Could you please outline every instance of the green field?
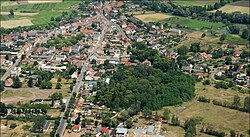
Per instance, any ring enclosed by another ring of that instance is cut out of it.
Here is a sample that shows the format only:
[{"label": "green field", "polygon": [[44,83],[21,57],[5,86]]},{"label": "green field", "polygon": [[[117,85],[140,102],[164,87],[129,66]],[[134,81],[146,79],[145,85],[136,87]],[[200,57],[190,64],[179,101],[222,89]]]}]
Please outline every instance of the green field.
[{"label": "green field", "polygon": [[191,29],[196,29],[207,28],[211,28],[216,29],[221,28],[225,25],[222,23],[218,23],[203,21],[201,21],[193,19],[181,17],[175,17],[171,18],[165,19],[159,22],[162,23],[167,23],[171,25],[176,26],[178,24],[182,26],[184,26]]},{"label": "green field", "polygon": [[[61,12],[70,11],[70,7],[79,3],[79,0],[76,0],[72,1],[67,1],[59,3],[45,3],[27,4],[16,4],[9,2],[6,5],[6,2],[1,2],[1,12],[9,12],[10,8],[14,10],[14,12],[27,13],[39,13],[33,16],[22,16],[20,17],[25,17],[26,19],[30,19],[33,24],[36,25],[41,25],[46,24],[50,22],[51,17],[57,17],[61,15],[63,13]],[[7,20],[14,20],[19,19],[17,18],[21,16],[16,16],[16,14],[14,18],[9,18],[5,15],[1,15],[1,17],[2,21]]]},{"label": "green field", "polygon": [[208,5],[212,5],[220,0],[175,0],[173,1],[172,2],[177,5],[188,6],[201,6]]},{"label": "green field", "polygon": [[232,43],[241,45],[245,45],[249,44],[249,41],[246,39],[244,39],[237,35],[227,35],[225,42],[228,43]]}]

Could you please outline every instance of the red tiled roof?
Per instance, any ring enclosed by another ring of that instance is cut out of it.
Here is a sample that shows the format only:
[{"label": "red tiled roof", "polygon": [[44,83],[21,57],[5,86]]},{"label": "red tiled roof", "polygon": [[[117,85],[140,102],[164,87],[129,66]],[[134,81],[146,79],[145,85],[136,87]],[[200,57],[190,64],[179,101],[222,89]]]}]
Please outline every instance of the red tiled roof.
[{"label": "red tiled roof", "polygon": [[109,133],[110,130],[105,127],[102,127],[101,130],[103,132],[106,134],[110,134]]},{"label": "red tiled roof", "polygon": [[73,130],[77,130],[77,131],[81,129],[80,125],[74,125]]}]

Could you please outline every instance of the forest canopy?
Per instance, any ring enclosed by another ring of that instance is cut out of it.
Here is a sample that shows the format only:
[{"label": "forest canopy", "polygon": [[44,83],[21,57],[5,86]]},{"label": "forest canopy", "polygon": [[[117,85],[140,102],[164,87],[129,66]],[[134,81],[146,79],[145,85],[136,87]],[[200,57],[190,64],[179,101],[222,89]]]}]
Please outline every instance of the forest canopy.
[{"label": "forest canopy", "polygon": [[[189,100],[193,98],[195,89],[194,87],[195,83],[195,79],[191,76],[174,70],[163,70],[156,68],[148,66],[142,65],[130,67],[124,67],[120,69],[114,74],[110,84],[108,85],[101,85],[98,91],[95,99],[95,103],[102,105],[106,105],[110,108],[116,110],[120,110],[124,108],[130,110],[134,113],[145,110],[155,110],[159,109],[164,106],[171,105],[176,105]],[[169,60],[170,64],[173,63]]]}]

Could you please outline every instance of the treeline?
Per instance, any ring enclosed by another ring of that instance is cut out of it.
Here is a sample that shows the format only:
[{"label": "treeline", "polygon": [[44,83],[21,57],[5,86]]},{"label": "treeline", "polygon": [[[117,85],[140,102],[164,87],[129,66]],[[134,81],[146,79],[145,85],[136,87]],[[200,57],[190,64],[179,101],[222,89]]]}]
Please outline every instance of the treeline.
[{"label": "treeline", "polygon": [[229,108],[232,109],[238,110],[244,112],[250,112],[250,97],[245,97],[243,106],[241,106],[240,99],[240,97],[236,95],[236,97],[235,95],[232,103],[230,102],[222,102],[215,100],[212,101],[213,104],[216,105]]},{"label": "treeline", "polygon": [[185,17],[191,17],[194,19],[202,20],[206,21],[217,22],[221,22],[228,23],[226,22],[235,23],[250,24],[249,15],[247,14],[243,14],[240,12],[227,13],[220,11],[216,11],[215,13],[209,12],[208,11],[219,9],[220,7],[225,5],[226,3],[227,5],[227,1],[223,0],[219,0],[221,1],[215,3],[214,5],[194,6],[186,6],[176,5],[172,2],[171,1],[168,3],[164,1],[165,2],[157,1],[134,1],[134,3],[142,5],[147,6],[149,10],[152,10],[158,12],[172,13],[174,15]]},{"label": "treeline", "polygon": [[[157,57],[148,57],[151,56],[156,56],[154,55],[148,55],[143,59],[150,59],[153,63],[153,67],[145,65],[139,65],[131,67],[123,67],[119,68],[117,72],[113,76],[110,85],[102,85],[98,87],[97,94],[95,98],[94,102],[100,105],[106,105],[110,108],[116,110],[120,110],[124,108],[136,112],[134,113],[144,110],[155,110],[159,109],[164,106],[180,104],[193,98],[195,89],[194,86],[196,82],[194,78],[181,72],[176,71],[176,64],[170,60],[165,60]],[[139,43],[135,43],[132,47],[136,48],[138,50],[145,49],[138,46],[143,46]],[[143,54],[142,52],[138,54]]]},{"label": "treeline", "polygon": [[206,127],[207,128],[203,127],[200,132],[210,135],[216,136],[219,137],[225,137],[226,133],[225,135],[225,132],[221,131],[219,131],[210,126]]}]

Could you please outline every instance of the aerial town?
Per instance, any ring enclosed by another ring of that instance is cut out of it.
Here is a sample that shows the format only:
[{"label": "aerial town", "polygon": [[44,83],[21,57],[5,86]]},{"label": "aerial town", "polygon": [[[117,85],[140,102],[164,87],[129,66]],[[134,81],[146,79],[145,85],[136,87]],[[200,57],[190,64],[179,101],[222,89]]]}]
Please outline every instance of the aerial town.
[{"label": "aerial town", "polygon": [[[249,25],[249,14],[236,11],[220,13],[219,10],[236,3],[239,8],[242,1],[232,1],[216,0],[205,3],[212,7],[215,11],[203,11],[202,7],[195,5],[195,0],[191,0],[190,5],[185,5],[187,1],[174,2],[170,1],[108,1],[76,0],[66,11],[60,12],[60,16],[49,17],[49,25],[32,25],[9,28],[1,27],[1,46],[0,67],[1,81],[0,85],[1,97],[0,104],[1,128],[0,137],[195,137],[249,137],[250,133],[249,115],[250,109],[250,73],[249,42],[250,38]],[[9,15],[4,15],[5,9],[9,8],[9,1],[2,1],[1,25],[4,25],[5,17],[7,21],[15,21],[11,18],[22,18],[29,19],[35,17],[34,13],[25,11],[24,5],[38,6],[30,8],[33,10],[43,4],[48,6],[54,4],[55,8],[71,2],[58,0],[50,2],[32,3],[35,1],[20,1],[11,9]],[[220,17],[214,23],[208,15],[207,19],[196,11],[200,10]],[[241,17],[242,21],[235,19],[225,21],[223,20],[232,14],[238,14],[230,18]],[[22,17],[26,13],[28,17]],[[48,13],[57,11],[47,11]],[[247,15],[248,19],[244,19]]]}]

